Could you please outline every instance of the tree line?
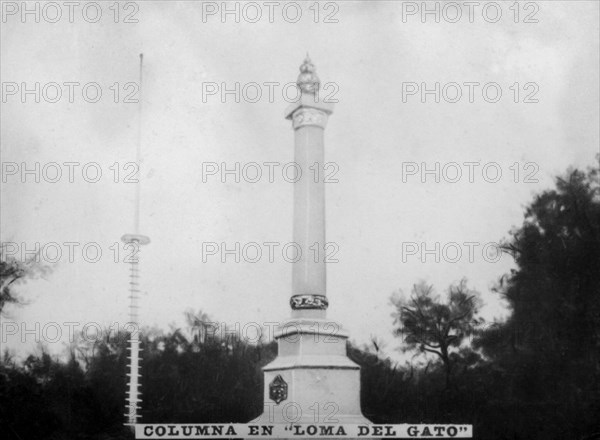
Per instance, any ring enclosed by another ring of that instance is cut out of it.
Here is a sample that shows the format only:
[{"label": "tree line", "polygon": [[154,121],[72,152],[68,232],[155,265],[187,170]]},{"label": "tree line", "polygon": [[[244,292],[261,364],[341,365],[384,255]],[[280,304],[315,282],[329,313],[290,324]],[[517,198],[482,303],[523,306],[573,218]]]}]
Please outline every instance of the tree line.
[{"label": "tree line", "polygon": [[[509,318],[486,326],[479,316],[481,297],[463,280],[447,288],[444,294],[437,294],[433,286],[418,282],[407,298],[391,296],[391,313],[402,348],[422,361],[399,365],[383,354],[376,339],[369,347],[348,345],[348,355],[361,366],[361,402],[364,414],[375,423],[473,423],[475,439],[532,439],[588,440],[600,438],[600,239],[600,188],[597,167],[586,171],[572,170],[557,179],[555,187],[536,196],[526,208],[523,222],[502,244],[502,249],[513,256],[517,267],[498,281],[493,291],[509,304]],[[15,439],[118,439],[133,438],[124,424],[127,359],[127,334],[108,335],[105,339],[92,342],[81,341],[71,346],[67,357],[55,358],[43,350],[19,363],[5,350],[0,366],[0,421],[2,432]],[[146,329],[141,332],[142,358],[142,422],[147,423],[247,422],[262,413],[262,367],[275,358],[277,349],[275,342],[248,343],[240,339],[195,338],[184,329]],[[16,262],[0,259],[0,309],[19,301],[18,280],[27,274]],[[206,314],[187,312],[189,326],[208,321]]]}]

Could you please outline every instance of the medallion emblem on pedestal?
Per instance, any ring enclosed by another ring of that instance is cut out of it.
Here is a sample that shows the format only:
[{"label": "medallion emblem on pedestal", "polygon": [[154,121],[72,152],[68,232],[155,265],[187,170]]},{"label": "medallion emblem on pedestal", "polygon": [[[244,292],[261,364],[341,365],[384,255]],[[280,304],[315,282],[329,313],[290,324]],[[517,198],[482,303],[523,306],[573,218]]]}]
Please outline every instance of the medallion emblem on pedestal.
[{"label": "medallion emblem on pedestal", "polygon": [[282,401],[287,399],[288,391],[288,385],[281,376],[282,375],[277,375],[269,385],[269,396],[277,405]]}]

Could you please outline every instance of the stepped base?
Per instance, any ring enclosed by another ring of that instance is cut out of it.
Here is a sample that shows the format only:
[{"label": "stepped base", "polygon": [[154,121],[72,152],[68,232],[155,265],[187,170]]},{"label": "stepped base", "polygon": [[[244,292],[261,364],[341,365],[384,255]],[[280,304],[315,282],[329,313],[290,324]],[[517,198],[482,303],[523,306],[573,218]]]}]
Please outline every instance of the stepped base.
[{"label": "stepped base", "polygon": [[287,321],[282,324],[274,336],[278,342],[278,357],[271,363],[264,367],[264,413],[250,423],[266,424],[370,424],[371,422],[363,416],[360,407],[360,367],[348,358],[346,352],[347,333],[337,323],[323,319],[300,318]]}]

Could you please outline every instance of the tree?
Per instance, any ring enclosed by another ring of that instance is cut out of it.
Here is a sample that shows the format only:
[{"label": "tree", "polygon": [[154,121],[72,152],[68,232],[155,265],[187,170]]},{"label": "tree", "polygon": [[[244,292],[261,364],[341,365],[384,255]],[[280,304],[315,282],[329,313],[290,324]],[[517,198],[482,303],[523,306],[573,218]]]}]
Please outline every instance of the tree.
[{"label": "tree", "polygon": [[[586,173],[576,170],[567,173],[566,177],[557,179],[556,188],[538,195],[526,211],[523,226],[510,232],[513,238],[503,244],[503,248],[514,256],[517,267],[496,289],[507,301],[512,310],[512,314],[501,330],[512,335],[510,348],[514,351],[535,352],[538,356],[565,357],[571,362],[575,359],[589,358],[599,368],[600,330],[600,187],[598,181],[598,170],[592,169]],[[494,334],[488,334],[481,344],[490,356],[499,355],[498,347],[493,346]]]},{"label": "tree", "polygon": [[17,293],[14,288],[19,282],[27,278],[32,278],[40,274],[44,274],[51,269],[46,265],[40,264],[38,255],[34,255],[29,259],[25,261],[21,261],[11,256],[7,251],[7,245],[3,243],[0,247],[0,314],[4,313],[4,309],[7,304],[22,304],[23,300]]},{"label": "tree", "polygon": [[441,302],[439,296],[434,296],[433,286],[429,286],[423,283],[414,286],[409,300],[405,301],[398,297],[392,297],[392,302],[396,309],[394,313],[394,325],[400,325],[394,332],[399,336],[403,336],[403,351],[418,350],[422,353],[432,353],[439,357],[444,366],[446,391],[450,388],[451,381],[452,367],[459,357],[458,352],[463,341],[466,337],[474,332],[474,327],[480,323],[476,318],[479,308],[479,297],[476,291],[468,289],[466,280],[462,279],[458,284],[451,285],[448,289],[446,303]]},{"label": "tree", "polygon": [[14,291],[14,283],[25,277],[27,273],[27,269],[26,265],[13,258],[8,257],[6,254],[5,247],[1,245],[0,250],[0,313],[2,313],[6,304],[19,302],[18,296]]},{"label": "tree", "polygon": [[[522,225],[511,232],[511,238],[503,244],[504,250],[514,256],[517,267],[501,281],[496,290],[507,300],[512,312],[509,318],[495,328],[485,332],[475,342],[496,370],[502,374],[504,386],[501,400],[513,403],[520,408],[521,426],[525,427],[529,418],[535,417],[551,432],[554,438],[582,438],[586,435],[600,430],[597,415],[600,411],[600,190],[597,168],[586,171],[572,170],[556,180],[556,187],[539,194],[527,208]],[[516,432],[525,437],[530,434],[518,429],[519,421],[513,419]]]}]

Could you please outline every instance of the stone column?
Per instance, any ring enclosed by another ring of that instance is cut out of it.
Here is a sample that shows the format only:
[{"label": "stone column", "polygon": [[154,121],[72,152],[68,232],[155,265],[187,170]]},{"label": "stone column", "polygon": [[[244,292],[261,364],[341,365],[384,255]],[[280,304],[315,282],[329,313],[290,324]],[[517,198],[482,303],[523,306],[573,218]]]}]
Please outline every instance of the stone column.
[{"label": "stone column", "polygon": [[[301,72],[297,82],[300,93],[299,99],[288,108],[285,115],[292,123],[295,134],[295,160],[304,173],[294,186],[294,240],[302,250],[302,256],[293,266],[292,292],[290,302],[292,309],[292,318],[281,323],[275,334],[278,345],[278,357],[264,368],[264,413],[252,422],[258,423],[371,423],[361,414],[360,401],[360,367],[347,357],[346,348],[348,334],[338,323],[326,319],[326,309],[328,305],[326,294],[326,271],[324,259],[325,231],[325,195],[322,171],[324,160],[324,149],[323,136],[328,117],[332,112],[332,107],[318,100],[319,81],[313,65],[307,57],[300,68]],[[315,180],[315,168],[319,171]]]},{"label": "stone column", "polygon": [[324,130],[329,116],[332,112],[333,105],[321,102],[319,98],[319,82],[314,66],[307,57],[300,69],[301,71],[297,83],[300,95],[298,100],[286,109],[286,118],[291,120],[295,135],[294,160],[302,174],[294,184],[294,197],[293,238],[297,248],[301,253],[300,259],[292,265],[292,295],[290,301],[292,312],[292,318],[325,318],[325,313],[328,303],[326,296],[325,237],[325,191],[323,174],[324,158]]}]

